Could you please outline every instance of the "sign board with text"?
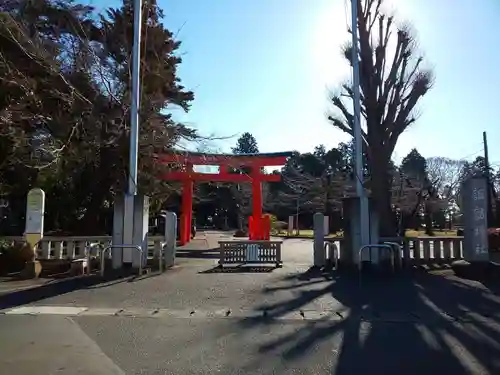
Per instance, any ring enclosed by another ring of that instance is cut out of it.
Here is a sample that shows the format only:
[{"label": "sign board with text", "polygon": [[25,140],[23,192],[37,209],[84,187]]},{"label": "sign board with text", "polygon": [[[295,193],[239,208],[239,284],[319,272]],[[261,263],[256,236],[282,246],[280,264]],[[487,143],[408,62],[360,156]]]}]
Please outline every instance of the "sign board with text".
[{"label": "sign board with text", "polygon": [[34,246],[37,242],[43,238],[44,224],[45,193],[42,189],[34,188],[29,191],[27,197],[26,213],[25,232],[24,234],[27,242]]},{"label": "sign board with text", "polygon": [[464,245],[463,249],[465,261],[489,261],[488,232],[487,211],[488,213],[487,198],[488,189],[486,177],[473,177],[465,181],[462,187],[462,197],[464,221]]},{"label": "sign board with text", "polygon": [[260,246],[257,244],[248,244],[246,247],[246,261],[249,262],[257,262],[259,259],[259,254]]}]

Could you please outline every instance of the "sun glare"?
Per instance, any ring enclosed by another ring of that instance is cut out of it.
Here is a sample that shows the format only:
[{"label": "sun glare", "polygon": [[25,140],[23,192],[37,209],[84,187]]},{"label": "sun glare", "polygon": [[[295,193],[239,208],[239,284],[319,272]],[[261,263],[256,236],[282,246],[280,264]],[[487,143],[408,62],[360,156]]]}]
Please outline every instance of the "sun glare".
[{"label": "sun glare", "polygon": [[312,28],[311,39],[311,49],[315,78],[323,82],[326,86],[331,86],[348,77],[349,75],[349,67],[345,60],[342,56],[340,47],[348,40],[349,36],[347,32],[347,17],[349,10],[345,5],[345,1],[336,1],[325,5],[324,9],[319,8],[316,20]]}]

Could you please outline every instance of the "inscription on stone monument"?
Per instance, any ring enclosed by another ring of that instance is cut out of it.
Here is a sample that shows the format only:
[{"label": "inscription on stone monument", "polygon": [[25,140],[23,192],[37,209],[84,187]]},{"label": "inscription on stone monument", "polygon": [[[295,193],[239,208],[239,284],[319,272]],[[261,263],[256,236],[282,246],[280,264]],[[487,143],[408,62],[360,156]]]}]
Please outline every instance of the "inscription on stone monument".
[{"label": "inscription on stone monument", "polygon": [[469,178],[463,185],[463,191],[464,221],[465,225],[464,232],[465,237],[464,242],[464,258],[469,261],[489,261],[488,238],[487,207],[487,183],[485,178]]}]

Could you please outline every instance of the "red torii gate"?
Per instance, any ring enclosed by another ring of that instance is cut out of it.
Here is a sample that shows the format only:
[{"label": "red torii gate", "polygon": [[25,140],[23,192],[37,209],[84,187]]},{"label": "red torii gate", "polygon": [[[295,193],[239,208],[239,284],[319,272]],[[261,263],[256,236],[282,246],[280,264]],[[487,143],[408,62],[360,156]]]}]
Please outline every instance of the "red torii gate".
[{"label": "red torii gate", "polygon": [[[266,174],[261,171],[263,167],[284,165],[288,157],[292,156],[291,152],[234,155],[235,154],[207,154],[192,152],[183,152],[185,153],[165,154],[158,157],[161,163],[181,165],[181,170],[167,173],[162,176],[164,180],[179,181],[183,182],[180,224],[180,244],[183,245],[189,242],[191,233],[192,213],[193,189],[194,181],[207,182],[252,182],[252,214],[250,232],[250,239],[264,239],[262,216],[262,182],[279,182],[282,176],[278,174]],[[211,165],[219,167],[219,172],[214,174],[194,172],[193,165]],[[250,174],[229,173],[229,168],[240,169],[244,167],[250,168]]]}]

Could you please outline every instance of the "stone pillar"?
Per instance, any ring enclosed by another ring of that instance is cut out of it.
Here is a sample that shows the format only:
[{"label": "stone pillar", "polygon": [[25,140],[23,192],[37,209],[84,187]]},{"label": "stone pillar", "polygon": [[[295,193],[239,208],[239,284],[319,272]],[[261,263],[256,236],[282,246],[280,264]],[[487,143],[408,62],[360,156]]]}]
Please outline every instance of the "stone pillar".
[{"label": "stone pillar", "polygon": [[33,188],[28,193],[26,207],[26,217],[24,237],[28,246],[25,246],[24,251],[28,255],[25,267],[21,273],[21,278],[35,278],[39,276],[42,270],[41,264],[36,258],[36,247],[43,237],[44,233],[45,194],[43,190],[39,188]]},{"label": "stone pillar", "polygon": [[177,215],[172,212],[167,212],[165,216],[165,231],[164,262],[165,268],[171,267],[175,265],[176,245],[177,223]]},{"label": "stone pillar", "polygon": [[324,248],[324,215],[321,213],[315,213],[313,217],[314,231],[314,241],[313,246],[314,252],[313,261],[315,267],[321,267],[325,266],[326,262],[326,258]]},{"label": "stone pillar", "polygon": [[[144,267],[147,261],[148,243],[149,197],[142,195],[124,195],[115,197],[113,223],[112,244],[119,247],[111,247],[112,263],[113,270],[122,268],[124,264],[128,264],[133,268],[139,268],[139,263]],[[141,259],[138,251],[132,245],[139,245],[143,251]],[[127,248],[122,246],[127,244]]]},{"label": "stone pillar", "polygon": [[132,267],[135,269],[143,268],[147,265],[148,249],[149,214],[149,197],[144,195],[134,195],[134,220],[132,244],[141,247],[143,253],[139,253],[135,248],[131,248]]},{"label": "stone pillar", "polygon": [[[488,188],[486,178],[482,177],[474,177],[468,179],[463,184],[462,189],[464,220],[464,246],[463,244],[464,259],[470,262],[489,262],[488,228],[487,215],[488,208],[487,201]],[[453,249],[456,257],[456,249]]]},{"label": "stone pillar", "polygon": [[287,232],[290,237],[293,233],[294,227],[294,216],[292,215],[289,216],[288,224],[288,228]]},{"label": "stone pillar", "polygon": [[[125,199],[123,195],[117,195],[114,202],[113,213],[113,223],[112,244],[116,245],[120,245],[123,243],[124,221],[124,209]],[[111,251],[112,267],[114,270],[122,268],[123,258],[123,249],[119,248],[112,248],[107,251]]]},{"label": "stone pillar", "polygon": [[343,201],[343,226],[344,238],[340,253],[340,262],[342,266],[351,266],[357,264],[357,251],[359,248],[359,228],[357,228],[355,224],[356,220],[356,216],[359,211],[357,204],[357,198],[345,198]]},{"label": "stone pillar", "polygon": [[[377,214],[375,210],[371,209],[371,202],[368,202],[369,208],[369,238],[368,240],[370,244],[377,244],[380,242],[379,233],[379,219]],[[385,249],[381,249],[373,248],[371,255],[371,260],[373,264],[379,264],[383,261],[390,261],[391,257],[391,252]]]},{"label": "stone pillar", "polygon": [[[341,247],[340,254],[340,261],[342,265],[357,265],[361,241],[360,222],[359,218],[360,212],[359,204],[360,204],[359,198],[355,197],[352,197],[343,199],[343,210],[344,240]],[[378,226],[379,220],[375,212],[370,209],[371,203],[369,199],[369,217],[370,235],[369,242],[375,244],[379,242],[378,233]],[[378,250],[374,248],[371,251],[371,261],[375,264],[379,262]],[[369,252],[365,249],[362,259],[366,261],[370,260]]]}]

